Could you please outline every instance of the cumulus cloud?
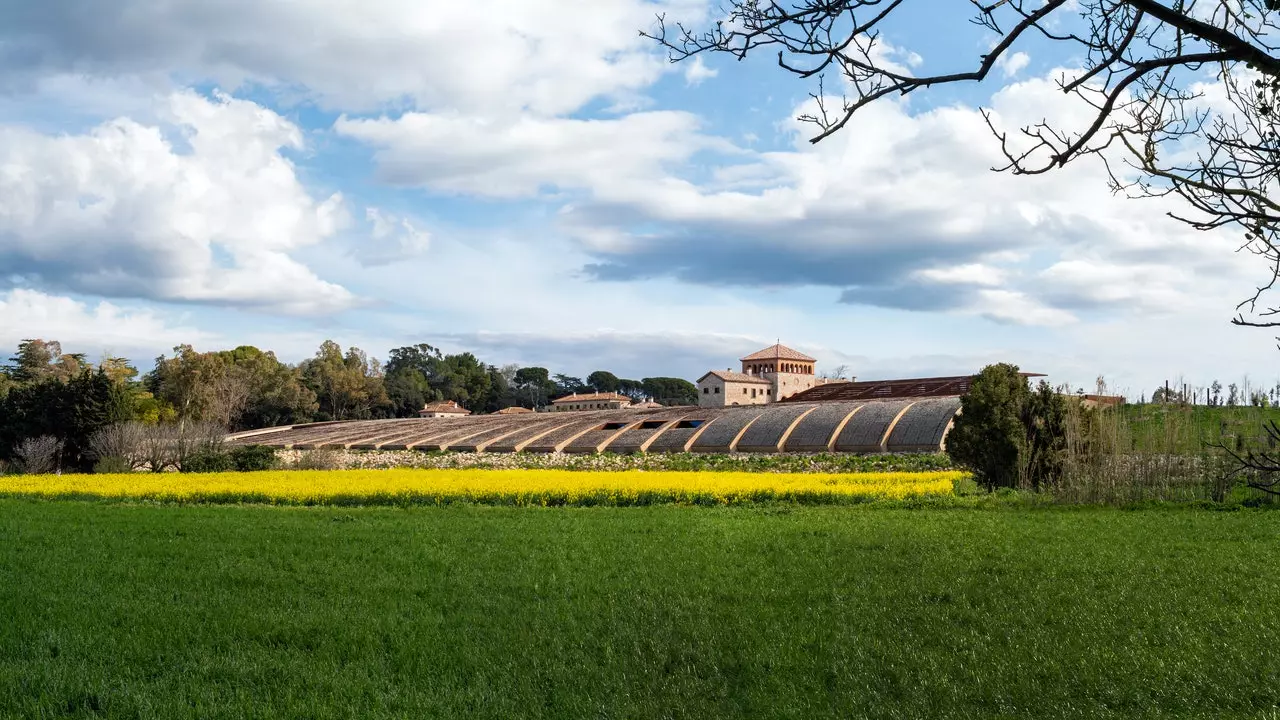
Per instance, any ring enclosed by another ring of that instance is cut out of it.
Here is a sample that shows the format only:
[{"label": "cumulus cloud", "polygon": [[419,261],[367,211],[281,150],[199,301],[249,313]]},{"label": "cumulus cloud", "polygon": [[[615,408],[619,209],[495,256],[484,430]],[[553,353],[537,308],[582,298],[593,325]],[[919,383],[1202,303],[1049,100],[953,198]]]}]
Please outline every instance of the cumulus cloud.
[{"label": "cumulus cloud", "polygon": [[[528,194],[545,185],[581,187],[583,193],[560,208],[560,227],[593,257],[583,268],[598,280],[627,281],[667,278],[707,286],[822,286],[835,288],[842,302],[900,309],[965,311],[1004,322],[1063,325],[1090,311],[1180,312],[1209,296],[1224,297],[1248,275],[1247,258],[1233,254],[1229,237],[1194,230],[1161,216],[1175,201],[1137,202],[1111,196],[1098,167],[1087,160],[1042,177],[1016,177],[989,171],[1003,159],[976,109],[949,106],[915,113],[905,104],[886,101],[864,108],[842,132],[812,148],[804,142],[806,127],[795,126],[796,149],[768,153],[722,152],[722,163],[698,181],[686,178],[694,154],[715,144],[692,132],[659,133],[662,163],[637,154],[630,141],[643,133],[614,133],[621,125],[603,124],[597,136],[569,125],[542,124],[544,143],[497,147],[503,157],[516,157],[512,179],[486,165],[491,148],[466,144],[463,133],[424,132],[402,121],[375,121],[382,134],[361,133],[386,144],[384,176],[412,178],[431,187]],[[1089,109],[1074,106],[1047,76],[1009,85],[991,99],[995,121],[1011,128],[1051,111],[1069,122],[1090,119]],[[589,154],[594,171],[561,158]]]},{"label": "cumulus cloud", "polygon": [[28,289],[13,289],[0,294],[0,347],[13,348],[23,339],[36,337],[60,341],[68,352],[85,352],[92,361],[94,351],[125,353],[135,349],[151,350],[158,347],[164,349],[184,342],[199,343],[210,339],[211,335],[189,326],[175,325],[154,311],[146,309],[128,309],[106,301],[90,304],[67,297],[52,295]]},{"label": "cumulus cloud", "polygon": [[149,126],[124,118],[106,122],[81,135],[45,135],[17,126],[0,126],[0,262],[10,279],[50,289],[101,295],[243,306],[295,313],[325,313],[352,306],[357,300],[344,288],[319,278],[292,254],[332,236],[346,221],[341,195],[314,199],[302,185],[284,151],[302,148],[302,131],[281,116],[254,103],[219,95],[211,99],[186,91],[167,98],[159,112],[168,122]]},{"label": "cumulus cloud", "polygon": [[406,113],[396,118],[356,119],[341,117],[334,123],[335,132],[375,146],[379,179],[392,184],[421,186],[440,191],[501,198],[532,197],[547,189],[599,189],[609,183],[652,180],[669,163],[685,160],[700,149],[711,148],[733,151],[731,143],[699,134],[699,119],[691,113],[674,111],[639,112],[614,119],[539,118],[527,115],[497,121],[454,114]]},{"label": "cumulus cloud", "polygon": [[1029,54],[1019,51],[1009,54],[1004,54],[997,60],[997,64],[1001,69],[1006,78],[1015,76],[1029,65],[1030,59]]},{"label": "cumulus cloud", "polygon": [[353,254],[364,266],[374,266],[385,265],[421,256],[429,248],[431,237],[430,233],[420,228],[412,219],[389,213],[370,206],[366,211],[366,219],[369,225],[368,239],[353,250]]},{"label": "cumulus cloud", "polygon": [[6,17],[0,28],[0,64],[9,85],[57,73],[107,76],[152,73],[159,67],[180,77],[210,79],[230,87],[247,80],[313,96],[328,107],[367,109],[408,101],[419,107],[444,107],[498,114],[524,108],[544,116],[572,111],[591,99],[646,88],[669,67],[652,43],[637,36],[636,29],[651,26],[657,12],[695,21],[704,12],[701,0],[607,0],[574,4],[568,13],[562,0],[476,0],[460,3],[423,3],[416,0],[314,0],[305,3],[274,0],[112,0],[42,0]]},{"label": "cumulus cloud", "polygon": [[700,85],[704,81],[718,76],[718,70],[708,67],[701,55],[697,55],[686,61],[685,60],[684,76],[687,86],[694,86]]}]

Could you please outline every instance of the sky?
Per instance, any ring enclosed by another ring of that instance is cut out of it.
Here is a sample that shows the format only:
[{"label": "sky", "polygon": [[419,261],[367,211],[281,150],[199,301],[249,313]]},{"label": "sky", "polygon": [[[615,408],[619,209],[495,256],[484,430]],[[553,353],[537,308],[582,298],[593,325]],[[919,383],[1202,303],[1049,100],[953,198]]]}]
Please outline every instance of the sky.
[{"label": "sky", "polygon": [[[479,0],[447,4],[429,0],[43,0],[0,8],[0,315],[0,348],[30,337],[60,340],[67,351],[128,356],[142,369],[180,342],[204,350],[254,344],[296,363],[329,338],[384,358],[392,347],[423,342],[499,364],[539,365],[580,377],[601,368],[625,377],[697,377],[777,340],[817,357],[819,372],[842,366],[859,379],[965,374],[1000,360],[1092,392],[1097,376],[1134,398],[1167,381],[1276,383],[1276,339],[1267,331],[1232,327],[1234,308],[1267,273],[1253,258],[1236,253],[1236,232],[1201,233],[1166,217],[1176,202],[1114,198],[1101,165],[1084,161],[1036,178],[991,172],[1002,156],[978,109],[1009,129],[1050,116],[1071,121],[1088,117],[1052,81],[1080,61],[1044,44],[1022,47],[982,84],[935,89],[879,102],[859,112],[844,130],[814,146],[814,127],[797,122],[818,86],[779,71],[766,52],[742,62],[712,55],[675,64],[638,30],[653,28],[656,14],[704,27],[719,6],[694,0]],[[918,72],[967,67],[992,42],[982,29],[940,15],[936,3],[915,2],[886,34],[888,58]]]}]

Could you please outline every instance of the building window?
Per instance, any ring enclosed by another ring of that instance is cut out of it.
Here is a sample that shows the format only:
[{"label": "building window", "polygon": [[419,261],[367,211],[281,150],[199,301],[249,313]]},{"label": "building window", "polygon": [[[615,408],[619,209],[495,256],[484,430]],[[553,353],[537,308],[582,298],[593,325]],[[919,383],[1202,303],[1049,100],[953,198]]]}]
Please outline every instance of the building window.
[{"label": "building window", "polygon": [[719,387],[715,387],[714,389],[714,393],[716,394],[720,394],[720,389]]},{"label": "building window", "polygon": [[709,394],[710,392],[710,388],[708,387],[704,387],[703,390],[703,394]]},{"label": "building window", "polygon": [[747,392],[748,389],[744,387],[742,390],[744,395],[748,393]]}]

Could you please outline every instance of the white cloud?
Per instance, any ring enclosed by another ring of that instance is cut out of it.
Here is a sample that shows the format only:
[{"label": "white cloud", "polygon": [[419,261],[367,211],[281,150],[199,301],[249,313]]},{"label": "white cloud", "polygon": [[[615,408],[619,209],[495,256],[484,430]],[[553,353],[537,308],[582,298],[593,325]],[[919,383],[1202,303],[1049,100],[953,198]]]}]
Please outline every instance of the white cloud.
[{"label": "white cloud", "polygon": [[209,340],[211,335],[189,326],[174,325],[150,309],[127,309],[105,300],[92,304],[27,289],[14,289],[0,294],[0,346],[11,348],[26,337],[60,341],[67,352],[83,352],[93,361],[95,351],[127,352],[134,349],[167,348],[180,343],[199,343]]},{"label": "white cloud", "polygon": [[366,211],[366,219],[370,226],[369,241],[356,248],[353,253],[364,266],[385,265],[421,256],[429,249],[431,237],[430,233],[419,228],[413,220],[386,212],[370,206]]},{"label": "white cloud", "polygon": [[[950,106],[913,114],[906,105],[887,100],[862,109],[842,132],[813,147],[806,140],[811,128],[791,122],[796,144],[792,151],[755,153],[701,133],[696,116],[675,111],[645,112],[610,120],[540,119],[527,116],[500,122],[412,112],[395,119],[338,119],[335,130],[377,147],[378,175],[388,182],[488,197],[513,198],[573,190],[557,214],[560,227],[597,261],[586,266],[591,275],[612,281],[667,277],[702,286],[825,286],[843,289],[844,302],[914,310],[963,312],[997,320],[1054,326],[1074,322],[1080,312],[1175,312],[1238,285],[1247,264],[1222,246],[1222,235],[1200,233],[1159,215],[1168,202],[1139,203],[1111,196],[1098,167],[1085,161],[1042,177],[1016,177],[989,171],[1002,157],[978,111]],[[1011,127],[1048,112],[1071,122],[1091,117],[1045,77],[1016,83],[998,92],[991,103],[997,121]],[[720,164],[690,162],[699,150],[720,152]],[[704,170],[697,183],[682,176],[693,168]],[[1115,278],[1102,288],[1088,278]],[[1211,277],[1193,284],[1188,277]]]},{"label": "white cloud", "polygon": [[1029,54],[1019,51],[1009,54],[1001,55],[996,64],[1001,68],[1005,77],[1007,78],[1015,76],[1029,65],[1030,59]]},{"label": "white cloud", "polygon": [[330,108],[369,109],[408,100],[418,107],[447,108],[498,115],[522,108],[545,116],[574,111],[592,98],[642,90],[670,68],[654,42],[638,37],[637,29],[651,26],[659,12],[696,22],[704,15],[702,0],[606,0],[574,4],[568,12],[563,0],[475,0],[459,3],[424,3],[413,0],[222,0],[116,0],[107,4],[77,0],[43,0],[0,25],[0,62],[12,84],[23,77],[75,72],[104,76],[153,73],[158,67],[180,76],[207,79],[232,87],[249,80],[314,96]]},{"label": "white cloud", "polygon": [[331,312],[351,306],[356,300],[345,288],[323,281],[292,255],[331,236],[346,222],[341,195],[316,200],[303,188],[290,161],[281,153],[302,148],[302,131],[279,115],[251,102],[218,96],[212,100],[186,91],[167,98],[159,112],[169,124],[149,126],[124,118],[107,122],[82,135],[42,135],[20,127],[0,126],[0,257],[7,271],[43,287],[110,296],[236,305],[296,313]]},{"label": "white cloud", "polygon": [[699,85],[704,81],[718,76],[718,70],[708,67],[701,55],[697,55],[688,60],[684,61],[684,75],[687,86],[695,86]]},{"label": "white cloud", "polygon": [[333,126],[338,133],[364,141],[378,148],[376,155],[379,176],[388,183],[425,186],[434,190],[502,198],[533,196],[546,189],[592,189],[661,177],[665,165],[684,160],[702,147],[733,151],[729,142],[700,135],[698,117],[684,111],[637,112],[617,119],[546,119],[527,116],[496,121],[464,116],[407,113],[397,118],[361,119],[339,118]]}]

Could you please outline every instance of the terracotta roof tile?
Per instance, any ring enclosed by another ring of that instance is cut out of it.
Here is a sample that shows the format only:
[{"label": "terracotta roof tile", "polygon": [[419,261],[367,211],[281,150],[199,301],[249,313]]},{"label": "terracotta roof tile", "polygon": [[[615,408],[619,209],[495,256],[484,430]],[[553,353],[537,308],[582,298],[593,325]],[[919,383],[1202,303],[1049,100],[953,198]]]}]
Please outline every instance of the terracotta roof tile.
[{"label": "terracotta roof tile", "polygon": [[552,404],[567,402],[600,402],[617,401],[631,403],[631,398],[625,395],[609,392],[611,393],[598,393],[576,394],[555,399]]},{"label": "terracotta roof tile", "polygon": [[708,376],[714,376],[728,382],[749,383],[757,384],[772,385],[772,382],[759,376],[751,375],[739,372],[714,370],[707,373],[699,379],[699,383]]},{"label": "terracotta roof tile", "polygon": [[518,414],[533,413],[534,411],[527,408],[516,406],[499,409],[495,414],[508,415]]},{"label": "terracotta roof tile", "polygon": [[469,410],[462,408],[456,401],[451,400],[447,401],[439,401],[425,404],[418,414],[433,413],[448,413],[466,415],[472,414]]},{"label": "terracotta roof tile", "polygon": [[766,360],[777,359],[803,361],[806,362],[816,362],[816,359],[800,352],[782,345],[779,343],[748,355],[742,358],[741,361]]}]

